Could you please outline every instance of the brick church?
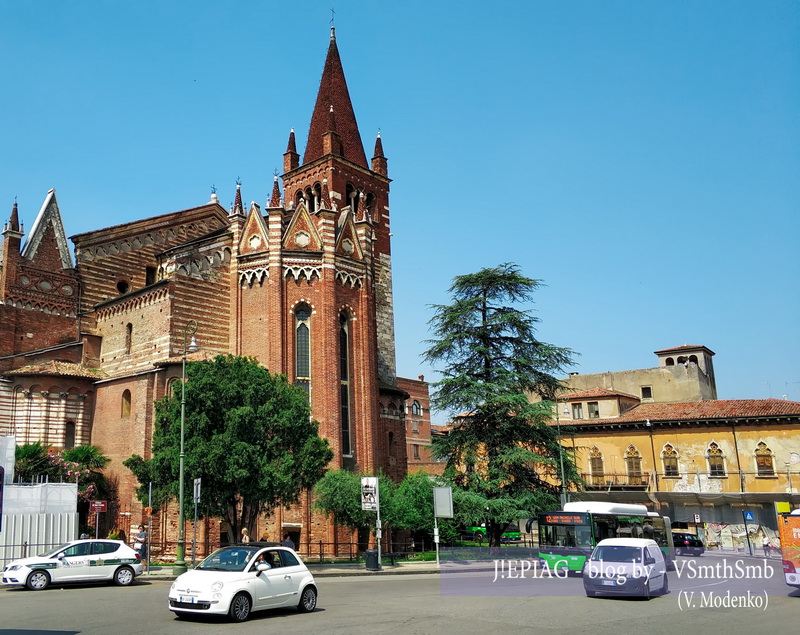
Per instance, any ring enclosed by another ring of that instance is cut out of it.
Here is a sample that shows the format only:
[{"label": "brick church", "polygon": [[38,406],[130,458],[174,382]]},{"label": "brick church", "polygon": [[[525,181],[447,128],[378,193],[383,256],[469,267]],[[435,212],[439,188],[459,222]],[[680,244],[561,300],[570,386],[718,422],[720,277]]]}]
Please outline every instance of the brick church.
[{"label": "brick church", "polygon": [[[281,372],[307,391],[314,416],[335,453],[331,466],[373,473],[380,469],[399,480],[407,470],[404,390],[398,388],[395,366],[388,172],[380,135],[376,138],[371,160],[367,161],[333,30],[302,159],[292,130],[283,158],[282,192],[277,175],[263,208],[255,202],[244,205],[240,185],[236,185],[234,206],[226,210],[214,195],[203,205],[72,236],[74,263],[54,190],[50,190],[26,234],[15,202],[3,230],[2,270],[0,274],[0,434],[16,435],[18,445],[38,441],[59,448],[92,443],[112,459],[106,471],[117,487],[116,510],[136,525],[143,514],[134,494],[135,479],[121,462],[135,453],[148,458],[154,423],[154,404],[180,382],[182,358],[190,321],[195,320],[198,351],[189,354],[188,360],[206,359],[220,353],[253,356],[273,372]],[[299,506],[278,510],[255,531],[290,532],[298,545],[350,538],[312,511],[308,494]],[[153,539],[176,540],[175,503],[154,520]],[[211,542],[226,529],[212,519],[197,529]]]}]

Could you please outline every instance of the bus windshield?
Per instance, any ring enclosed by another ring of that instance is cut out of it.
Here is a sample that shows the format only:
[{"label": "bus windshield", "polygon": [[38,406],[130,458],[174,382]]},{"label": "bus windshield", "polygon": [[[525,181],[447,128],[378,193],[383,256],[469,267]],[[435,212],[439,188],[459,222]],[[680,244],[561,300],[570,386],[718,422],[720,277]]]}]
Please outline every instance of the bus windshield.
[{"label": "bus windshield", "polygon": [[579,547],[592,548],[592,539],[590,527],[587,525],[580,526],[572,525],[540,525],[540,546]]}]

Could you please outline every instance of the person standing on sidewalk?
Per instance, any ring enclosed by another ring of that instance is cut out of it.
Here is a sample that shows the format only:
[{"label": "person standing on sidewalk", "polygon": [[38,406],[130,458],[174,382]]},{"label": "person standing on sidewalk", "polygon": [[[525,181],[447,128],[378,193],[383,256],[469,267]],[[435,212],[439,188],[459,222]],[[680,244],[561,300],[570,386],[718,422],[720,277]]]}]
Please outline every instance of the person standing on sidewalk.
[{"label": "person standing on sidewalk", "polygon": [[140,525],[134,540],[134,549],[138,552],[143,563],[143,570],[147,571],[147,532],[144,526]]},{"label": "person standing on sidewalk", "polygon": [[763,535],[762,541],[762,545],[764,552],[764,556],[769,558],[770,554],[770,542],[768,537],[765,532]]}]

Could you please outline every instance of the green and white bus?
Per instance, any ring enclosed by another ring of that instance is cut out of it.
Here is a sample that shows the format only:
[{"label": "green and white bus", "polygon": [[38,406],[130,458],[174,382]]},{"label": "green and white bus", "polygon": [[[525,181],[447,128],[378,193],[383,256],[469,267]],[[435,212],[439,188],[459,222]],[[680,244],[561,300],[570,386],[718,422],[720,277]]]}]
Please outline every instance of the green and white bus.
[{"label": "green and white bus", "polygon": [[[563,510],[538,514],[539,550],[540,566],[548,566],[551,570],[567,568],[571,572],[581,572],[586,560],[598,542],[606,538],[648,538],[656,541],[664,553],[668,569],[673,569],[673,545],[670,518],[650,511],[643,505],[620,504],[590,501],[565,503]],[[527,526],[529,531],[534,519],[530,519]]]}]

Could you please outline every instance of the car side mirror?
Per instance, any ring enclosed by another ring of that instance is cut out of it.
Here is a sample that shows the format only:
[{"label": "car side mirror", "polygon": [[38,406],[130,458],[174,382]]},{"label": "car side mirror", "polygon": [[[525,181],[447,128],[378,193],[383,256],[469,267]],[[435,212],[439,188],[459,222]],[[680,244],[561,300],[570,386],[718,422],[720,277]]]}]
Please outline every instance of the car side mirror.
[{"label": "car side mirror", "polygon": [[261,562],[256,566],[258,572],[266,571],[272,568],[271,565],[265,562]]},{"label": "car side mirror", "polygon": [[651,556],[647,556],[645,559],[645,564],[655,564],[656,560]]}]

